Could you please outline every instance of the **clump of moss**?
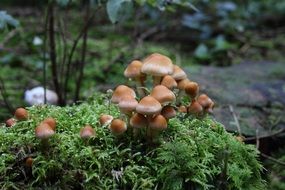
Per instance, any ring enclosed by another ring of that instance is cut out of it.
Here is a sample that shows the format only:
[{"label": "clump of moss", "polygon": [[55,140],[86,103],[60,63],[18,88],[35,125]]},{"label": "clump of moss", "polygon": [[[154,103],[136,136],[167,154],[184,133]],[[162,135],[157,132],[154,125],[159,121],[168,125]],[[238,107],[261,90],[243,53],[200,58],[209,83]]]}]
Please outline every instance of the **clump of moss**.
[{"label": "clump of moss", "polygon": [[[264,189],[264,182],[261,178],[260,174],[262,167],[257,158],[258,153],[253,146],[244,144],[238,141],[230,134],[225,131],[222,125],[207,117],[198,119],[180,112],[176,118],[170,119],[168,128],[159,135],[159,144],[154,147],[147,146],[142,138],[134,140],[132,136],[125,135],[119,138],[113,135],[106,126],[101,126],[99,122],[100,115],[107,112],[117,118],[120,113],[114,105],[108,106],[105,95],[97,95],[93,99],[81,104],[67,107],[45,106],[35,106],[27,108],[30,116],[28,120],[19,122],[10,128],[4,127],[4,123],[0,129],[0,186],[6,189],[50,188],[75,189],[189,189]],[[54,117],[57,122],[56,134],[49,141],[49,150],[43,151],[40,140],[35,137],[35,128],[45,117]],[[89,139],[87,143],[80,138],[80,129],[87,124],[92,126],[96,132],[96,136]],[[27,160],[33,158],[32,165],[26,164]]]}]

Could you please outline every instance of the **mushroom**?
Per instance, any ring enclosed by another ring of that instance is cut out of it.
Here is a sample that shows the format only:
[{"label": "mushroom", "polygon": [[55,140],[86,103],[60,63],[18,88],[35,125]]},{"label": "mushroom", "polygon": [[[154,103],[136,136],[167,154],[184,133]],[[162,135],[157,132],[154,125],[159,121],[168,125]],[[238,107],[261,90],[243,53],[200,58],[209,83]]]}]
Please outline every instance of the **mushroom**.
[{"label": "mushroom", "polygon": [[105,114],[101,115],[99,119],[99,123],[102,125],[108,125],[112,122],[113,118],[113,116]]},{"label": "mushroom", "polygon": [[150,119],[149,124],[149,126],[147,132],[147,136],[150,138],[151,142],[152,142],[154,138],[158,135],[160,131],[165,130],[167,127],[167,121],[162,115],[158,115]]},{"label": "mushroom", "polygon": [[33,162],[33,158],[32,157],[28,157],[27,159],[26,157],[25,164],[27,167],[32,167]]},{"label": "mushroom", "polygon": [[179,105],[178,112],[184,113],[187,113],[187,108],[185,106],[181,105],[180,107]]},{"label": "mushroom", "polygon": [[83,139],[88,139],[92,137],[95,137],[95,132],[93,128],[89,125],[84,126],[82,129],[81,127],[80,133],[80,137]]},{"label": "mushroom", "polygon": [[136,95],[133,89],[132,89],[127,86],[123,85],[119,85],[114,91],[112,96],[111,98],[111,102],[118,104],[123,97],[126,96],[132,96],[134,99],[136,96]]},{"label": "mushroom", "polygon": [[177,83],[173,77],[169,75],[165,75],[167,76],[164,76],[161,82],[161,85],[166,86],[164,87],[168,87],[167,88],[172,90],[172,89],[177,87]]},{"label": "mushroom", "polygon": [[143,64],[141,61],[135,60],[131,62],[125,70],[124,72],[124,76],[128,78],[132,79],[136,82],[137,90],[138,93],[140,97],[144,97],[145,95],[145,94],[142,88],[140,87],[144,87],[144,81],[146,78],[145,74],[141,72],[141,68]]},{"label": "mushroom", "polygon": [[55,131],[56,125],[56,120],[54,118],[50,117],[47,118],[42,121],[42,123],[46,123],[47,124]]},{"label": "mushroom", "polygon": [[16,119],[21,120],[27,120],[28,118],[28,113],[26,109],[22,108],[18,108],[17,110],[16,108],[15,114],[14,114],[16,118]]},{"label": "mushroom", "polygon": [[43,149],[46,150],[47,150],[49,145],[48,143],[48,139],[54,135],[55,133],[55,131],[46,123],[42,123],[35,128],[35,133],[36,137],[40,139],[42,143]]},{"label": "mushroom", "polygon": [[16,120],[13,118],[9,118],[11,119],[6,120],[6,122],[5,122],[7,127],[11,127],[16,124]]},{"label": "mushroom", "polygon": [[190,106],[189,106],[187,111],[189,112],[187,113],[193,114],[198,116],[203,110],[203,108],[199,103],[199,102],[194,99],[191,103]]},{"label": "mushroom", "polygon": [[197,100],[199,103],[203,108],[206,112],[211,113],[213,112],[214,102],[205,94],[201,94],[197,99]]},{"label": "mushroom", "polygon": [[139,113],[135,113],[130,119],[130,124],[133,128],[133,133],[135,138],[138,135],[139,131],[140,128],[144,128],[147,127],[148,123],[147,118],[143,115]]},{"label": "mushroom", "polygon": [[35,128],[35,133],[36,137],[42,140],[45,140],[49,138],[55,134],[55,131],[46,123],[42,123]]},{"label": "mushroom", "polygon": [[136,112],[137,112],[144,115],[151,116],[155,115],[159,113],[160,113],[161,109],[162,109],[161,105],[158,100],[151,96],[147,96],[143,98],[142,98],[136,108]]},{"label": "mushroom", "polygon": [[197,83],[195,82],[189,81],[191,82],[186,83],[185,86],[185,92],[191,99],[195,99],[196,95],[197,96],[199,91],[199,87]]},{"label": "mushroom", "polygon": [[165,104],[175,101],[176,97],[175,99],[175,94],[170,90],[164,86],[162,85],[158,85],[154,87],[150,94],[153,97],[161,103],[162,105]]},{"label": "mushroom", "polygon": [[161,115],[165,117],[167,120],[172,118],[176,116],[176,112],[173,106],[166,106],[162,108]]},{"label": "mushroom", "polygon": [[174,71],[172,75],[171,76],[177,81],[182,80],[187,78],[187,77],[186,73],[179,67],[180,66],[174,65]]},{"label": "mushroom", "polygon": [[119,108],[121,112],[127,115],[130,115],[136,108],[136,107],[138,104],[137,100],[131,96],[126,96],[122,98],[118,105]]},{"label": "mushroom", "polygon": [[126,124],[123,120],[119,119],[115,119],[113,120],[112,121],[110,127],[109,127],[111,131],[114,135],[120,135],[124,133],[127,129],[127,125]]},{"label": "mushroom", "polygon": [[153,76],[153,84],[154,86],[159,85],[162,77],[166,75],[170,75],[172,74],[174,70],[172,62],[169,58],[165,56],[158,53],[153,53],[155,54],[152,54],[143,60],[143,64],[141,70],[142,73],[148,74]]}]

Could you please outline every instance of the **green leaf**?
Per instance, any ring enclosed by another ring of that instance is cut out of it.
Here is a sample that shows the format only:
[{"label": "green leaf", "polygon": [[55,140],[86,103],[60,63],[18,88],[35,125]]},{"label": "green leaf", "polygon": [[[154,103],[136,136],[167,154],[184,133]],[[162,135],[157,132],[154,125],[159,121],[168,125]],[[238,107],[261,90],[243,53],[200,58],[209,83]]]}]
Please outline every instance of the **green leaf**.
[{"label": "green leaf", "polygon": [[113,23],[119,22],[125,20],[130,17],[131,13],[132,15],[133,7],[133,2],[130,0],[108,0],[106,7],[107,9],[107,13],[110,20]]},{"label": "green leaf", "polygon": [[12,29],[10,28],[15,28],[19,25],[19,21],[15,19],[10,15],[5,12],[7,11],[0,11],[0,30],[4,30],[5,28]]},{"label": "green leaf", "polygon": [[210,57],[208,47],[204,44],[200,44],[196,49],[194,53],[195,56],[200,59],[208,59]]}]

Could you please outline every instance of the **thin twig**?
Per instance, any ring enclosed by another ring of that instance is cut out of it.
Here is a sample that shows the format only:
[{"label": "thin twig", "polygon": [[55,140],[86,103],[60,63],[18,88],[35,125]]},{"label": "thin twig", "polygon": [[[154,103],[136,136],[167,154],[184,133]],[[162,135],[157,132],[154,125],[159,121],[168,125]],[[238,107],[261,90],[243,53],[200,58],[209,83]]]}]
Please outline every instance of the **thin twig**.
[{"label": "thin twig", "polygon": [[13,114],[13,110],[14,110],[9,101],[6,93],[6,90],[3,79],[0,77],[0,92],[6,107],[9,111],[12,115]]},{"label": "thin twig", "polygon": [[260,153],[262,157],[263,155],[264,158],[268,158],[267,159],[272,161],[283,166],[285,166],[285,163],[281,161],[279,161],[279,160],[267,155],[263,153]]},{"label": "thin twig", "polygon": [[[94,13],[92,15],[85,24],[85,25],[77,37],[74,41],[73,45],[69,54],[67,63],[65,76],[64,89],[64,98],[66,101],[67,95],[67,87],[69,82],[70,74],[70,69],[72,61],[72,60],[74,53],[79,41],[84,34],[84,33],[86,29],[89,25],[92,20],[93,20],[94,14]],[[97,11],[93,11],[95,12]]]},{"label": "thin twig", "polygon": [[232,115],[234,119],[234,122],[237,128],[239,135],[242,136],[242,134],[239,122],[237,117],[235,113],[232,105],[229,105],[229,108],[230,112]]},{"label": "thin twig", "polygon": [[54,7],[53,2],[49,5],[48,9],[49,15],[49,37],[50,53],[51,65],[53,82],[55,87],[55,90],[58,96],[59,100],[59,105],[64,105],[65,103],[65,99],[62,98],[62,90],[60,87],[58,79],[57,67],[56,54],[56,45],[55,40],[54,21]]}]

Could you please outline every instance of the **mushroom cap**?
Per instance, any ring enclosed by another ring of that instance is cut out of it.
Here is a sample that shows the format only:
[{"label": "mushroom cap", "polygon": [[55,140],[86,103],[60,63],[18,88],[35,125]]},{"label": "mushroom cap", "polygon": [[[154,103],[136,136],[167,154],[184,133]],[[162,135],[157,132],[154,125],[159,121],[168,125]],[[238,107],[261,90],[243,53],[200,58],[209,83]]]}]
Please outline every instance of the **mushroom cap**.
[{"label": "mushroom cap", "polygon": [[185,92],[189,97],[193,99],[194,98],[198,95],[199,91],[199,85],[195,82],[189,81],[191,82],[188,82],[185,86]]},{"label": "mushroom cap", "polygon": [[139,113],[135,113],[130,119],[130,125],[135,128],[142,128],[147,126],[148,124],[148,122],[145,116]]},{"label": "mushroom cap", "polygon": [[7,119],[6,122],[5,122],[7,127],[11,127],[16,124],[16,120],[13,118],[9,118],[11,119]]},{"label": "mushroom cap", "polygon": [[103,125],[107,124],[107,125],[111,123],[113,119],[113,116],[105,114],[104,114],[100,116],[99,121],[101,125]]},{"label": "mushroom cap", "polygon": [[50,117],[47,118],[42,121],[42,123],[46,123],[47,124],[55,131],[56,125],[56,120],[54,118]]},{"label": "mushroom cap", "polygon": [[47,139],[55,134],[55,131],[46,123],[42,123],[36,127],[35,130],[35,134],[37,138],[42,139]]},{"label": "mushroom cap", "polygon": [[176,98],[174,93],[166,87],[162,85],[158,85],[154,87],[150,94],[153,97],[157,100],[162,104],[170,102],[175,101]]},{"label": "mushroom cap", "polygon": [[162,85],[168,88],[168,89],[172,89],[177,87],[177,83],[173,77],[169,75],[165,75],[167,76],[164,76],[161,82],[161,86]]},{"label": "mushroom cap", "polygon": [[178,89],[183,90],[184,90],[187,83],[190,82],[188,78],[184,78],[186,79],[183,79],[177,82],[178,85],[177,86]]},{"label": "mushroom cap", "polygon": [[119,135],[123,133],[127,130],[127,126],[125,122],[123,120],[119,119],[115,119],[113,120],[112,121],[110,127],[109,127],[112,133],[116,135]]},{"label": "mushroom cap", "polygon": [[28,157],[27,159],[26,157],[25,165],[28,167],[32,167],[33,162],[33,158],[32,157]]},{"label": "mushroom cap", "polygon": [[150,119],[149,123],[149,127],[155,130],[163,130],[167,128],[167,122],[165,118],[161,115],[158,115]]},{"label": "mushroom cap", "polygon": [[143,64],[141,70],[142,73],[149,74],[153,76],[161,76],[170,75],[172,74],[174,70],[172,62],[169,58],[165,56],[158,53],[154,53],[152,54],[143,60]]},{"label": "mushroom cap", "polygon": [[24,120],[28,119],[28,113],[26,109],[22,108],[18,108],[18,110],[17,108],[14,115],[16,118],[16,119],[20,120]]},{"label": "mushroom cap", "polygon": [[187,113],[187,108],[183,105],[182,105],[178,108],[178,112],[185,113]]},{"label": "mushroom cap", "polygon": [[82,139],[86,139],[92,137],[96,136],[95,135],[95,132],[93,128],[89,125],[84,126],[83,128],[81,128],[80,132],[80,136]]},{"label": "mushroom cap", "polygon": [[161,115],[165,117],[167,119],[168,119],[172,118],[176,116],[176,112],[173,106],[167,106],[163,107],[163,108],[161,112]]},{"label": "mushroom cap", "polygon": [[161,105],[158,100],[151,96],[147,96],[143,98],[142,98],[136,108],[136,111],[141,114],[146,115],[152,115],[160,113],[161,109],[162,109]]},{"label": "mushroom cap", "polygon": [[138,105],[138,101],[134,98],[131,96],[126,96],[122,98],[118,105],[119,108],[122,113],[129,113],[135,110],[137,105]]},{"label": "mushroom cap", "polygon": [[114,91],[112,96],[111,98],[111,102],[115,103],[119,103],[122,98],[122,97],[127,96],[132,96],[134,99],[136,96],[135,91],[127,86],[123,85],[119,85]]},{"label": "mushroom cap", "polygon": [[128,78],[134,78],[139,77],[144,73],[141,73],[141,68],[143,64],[142,62],[138,60],[135,60],[131,62],[127,67],[124,72],[124,76]]},{"label": "mushroom cap", "polygon": [[203,107],[197,102],[199,101],[193,100],[192,101],[190,106],[189,106],[187,111],[189,112],[187,113],[194,114],[198,114],[202,112],[203,111]]},{"label": "mushroom cap", "polygon": [[176,65],[174,65],[174,71],[172,75],[171,76],[176,80],[180,80],[188,78],[187,77],[186,73],[178,66]]},{"label": "mushroom cap", "polygon": [[213,107],[214,106],[214,102],[205,94],[201,94],[197,99],[197,101],[198,101],[200,105],[202,105],[203,108],[206,109],[210,107]]}]

